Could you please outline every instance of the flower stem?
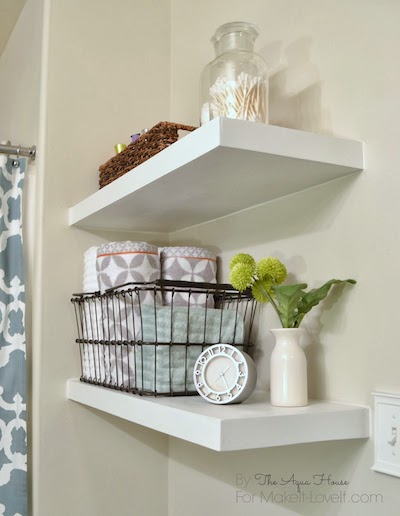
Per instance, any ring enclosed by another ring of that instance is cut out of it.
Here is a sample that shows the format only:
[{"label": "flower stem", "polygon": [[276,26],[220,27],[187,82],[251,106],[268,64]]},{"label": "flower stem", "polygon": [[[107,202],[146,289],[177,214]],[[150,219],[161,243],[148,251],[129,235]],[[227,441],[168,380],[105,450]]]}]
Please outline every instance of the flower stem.
[{"label": "flower stem", "polygon": [[265,295],[268,300],[272,305],[279,319],[282,326],[283,328],[284,326],[283,322],[281,316],[281,315],[273,299],[267,291],[262,287],[260,283],[256,280],[255,282],[257,286],[258,289]]}]

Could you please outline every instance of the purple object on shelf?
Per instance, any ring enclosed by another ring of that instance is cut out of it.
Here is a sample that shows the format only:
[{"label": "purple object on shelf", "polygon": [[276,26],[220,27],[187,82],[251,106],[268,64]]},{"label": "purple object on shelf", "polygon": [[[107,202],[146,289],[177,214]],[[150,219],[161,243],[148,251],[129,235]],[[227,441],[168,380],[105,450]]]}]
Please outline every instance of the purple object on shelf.
[{"label": "purple object on shelf", "polygon": [[132,144],[133,143],[140,137],[140,134],[135,134],[131,135]]}]

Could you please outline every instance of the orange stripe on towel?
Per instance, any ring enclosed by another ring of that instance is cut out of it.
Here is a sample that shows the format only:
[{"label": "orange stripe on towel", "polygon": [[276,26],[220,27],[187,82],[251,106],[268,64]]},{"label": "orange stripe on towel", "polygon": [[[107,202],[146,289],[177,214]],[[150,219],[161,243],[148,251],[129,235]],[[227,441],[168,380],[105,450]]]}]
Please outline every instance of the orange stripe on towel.
[{"label": "orange stripe on towel", "polygon": [[156,252],[138,251],[124,251],[126,252],[121,252],[109,253],[101,254],[97,256],[98,258],[101,257],[117,255],[132,254],[145,254],[158,255],[158,253]]},{"label": "orange stripe on towel", "polygon": [[215,259],[203,257],[204,258],[192,256],[167,256],[169,257],[165,257],[164,260],[172,258],[180,258],[191,259],[202,260],[206,260],[216,262],[217,260]]}]

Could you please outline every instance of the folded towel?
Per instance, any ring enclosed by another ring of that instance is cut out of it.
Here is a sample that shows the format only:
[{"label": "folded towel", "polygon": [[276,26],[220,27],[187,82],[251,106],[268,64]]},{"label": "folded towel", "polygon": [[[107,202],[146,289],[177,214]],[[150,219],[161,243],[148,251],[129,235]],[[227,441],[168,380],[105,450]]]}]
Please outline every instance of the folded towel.
[{"label": "folded towel", "polygon": [[[197,308],[190,308],[188,317],[188,308],[178,307],[163,307],[153,310],[148,306],[144,306],[142,310],[143,332],[143,342],[174,343],[171,347],[146,345],[141,346],[136,353],[136,380],[137,388],[151,391],[155,390],[160,394],[172,391],[176,393],[195,392],[195,388],[193,380],[193,371],[195,363],[204,348],[200,343],[207,346],[218,342],[239,345],[244,343],[244,324],[243,317],[232,310],[224,310]],[[176,344],[190,342],[189,346]]]},{"label": "folded towel", "polygon": [[[81,301],[80,310],[82,338],[86,340],[95,341],[99,341],[103,339],[104,332],[103,329],[103,322],[101,300],[93,296],[87,296]],[[82,352],[83,368],[83,376],[87,379],[94,379],[98,381],[105,381],[106,369],[105,364],[107,363],[104,359],[104,352],[101,345],[92,342],[83,344]]]},{"label": "folded towel", "polygon": [[107,312],[104,324],[104,338],[108,341],[117,341],[170,343],[213,344],[221,342],[231,344],[242,344],[244,339],[244,327],[243,316],[234,310],[193,307],[176,307],[143,305],[139,306],[131,301],[126,301],[128,297],[114,298],[108,300],[106,307]]},{"label": "folded towel", "polygon": [[134,374],[135,368],[134,363],[136,354],[134,345],[126,343],[123,344],[119,343],[109,343],[107,351],[107,356],[109,360],[110,367],[108,380],[113,385],[117,387],[128,388],[130,389],[134,387]]},{"label": "folded towel", "polygon": [[[176,393],[196,392],[192,377],[194,365],[205,346],[221,342],[241,346],[244,341],[244,317],[233,310],[190,308],[188,317],[188,308],[152,307],[144,304],[139,312],[139,307],[134,308],[132,321],[127,334],[122,340],[138,341],[147,343],[142,345],[128,343],[111,345],[111,378],[113,384],[126,387],[166,393],[172,391]],[[190,342],[189,346],[181,345]],[[157,341],[157,345],[149,344]],[[170,346],[165,346],[169,343],[174,343]]]},{"label": "folded towel", "polygon": [[83,338],[89,340],[102,340],[104,335],[103,328],[104,324],[103,320],[102,301],[98,297],[92,296],[85,296],[82,300],[80,307],[81,311],[80,313]]},{"label": "folded towel", "polygon": [[99,287],[97,275],[96,264],[98,247],[94,246],[87,250],[84,254],[83,283],[83,291],[88,293],[98,291]]},{"label": "folded towel", "polygon": [[145,391],[156,392],[160,394],[172,393],[184,395],[187,392],[196,392],[193,380],[193,372],[196,361],[204,348],[200,345],[192,345],[188,346],[182,345],[163,346],[143,345],[136,351],[136,387]]},{"label": "folded towel", "polygon": [[109,372],[109,359],[107,355],[107,346],[100,344],[94,344],[84,343],[82,347],[83,373],[83,377],[88,380],[93,380],[100,383],[107,381],[110,375]]},{"label": "folded towel", "polygon": [[136,340],[146,342],[170,343],[211,344],[221,343],[234,344],[243,344],[244,338],[244,325],[243,316],[234,310],[225,309],[199,308],[195,307],[189,309],[182,307],[157,307],[156,311],[152,306],[144,305],[141,309],[141,325],[136,323]]},{"label": "folded towel", "polygon": [[[197,282],[216,283],[216,274],[217,270],[216,257],[215,253],[203,248],[189,247],[165,247],[161,249],[161,270],[162,278],[168,280],[175,280]],[[191,294],[189,299],[189,294],[183,293],[175,293],[172,299],[172,294],[168,292],[164,296],[163,300],[165,305],[171,305],[173,300],[173,306],[187,306],[190,298],[190,305],[200,307],[214,307],[214,300],[212,295],[208,296],[205,294]]]},{"label": "folded towel", "polygon": [[[98,298],[85,297],[81,305],[82,329],[82,339],[102,341],[103,335],[101,302]],[[100,381],[105,381],[105,361],[100,358],[100,346],[92,343],[84,343],[82,349],[83,371],[83,378]],[[90,293],[99,291],[99,287],[96,268],[97,253],[98,247],[94,246],[88,249],[84,254],[83,263],[83,292]]]},{"label": "folded towel", "polygon": [[[145,242],[113,242],[100,246],[97,252],[97,270],[99,285],[102,293],[108,288],[117,287],[126,283],[131,283],[152,282],[160,278],[161,272],[157,246],[152,245]],[[147,297],[145,292],[143,297]]]}]

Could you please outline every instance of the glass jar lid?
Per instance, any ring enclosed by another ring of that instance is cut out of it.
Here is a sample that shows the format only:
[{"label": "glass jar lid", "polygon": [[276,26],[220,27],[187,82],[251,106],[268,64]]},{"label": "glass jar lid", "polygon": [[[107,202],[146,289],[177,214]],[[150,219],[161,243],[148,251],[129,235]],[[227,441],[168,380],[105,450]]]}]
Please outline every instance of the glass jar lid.
[{"label": "glass jar lid", "polygon": [[222,37],[228,34],[240,32],[245,33],[251,36],[256,39],[260,32],[257,26],[253,24],[246,22],[229,22],[219,27],[214,34],[211,39],[211,43],[215,45]]}]

